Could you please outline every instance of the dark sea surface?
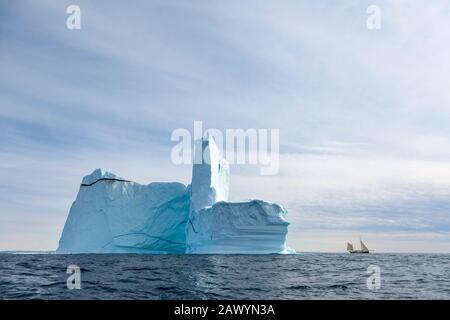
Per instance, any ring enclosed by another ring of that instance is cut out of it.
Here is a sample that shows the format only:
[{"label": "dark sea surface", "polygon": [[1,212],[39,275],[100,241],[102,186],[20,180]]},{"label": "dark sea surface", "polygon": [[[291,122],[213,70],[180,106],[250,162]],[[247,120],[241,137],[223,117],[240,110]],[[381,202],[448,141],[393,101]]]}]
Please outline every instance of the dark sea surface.
[{"label": "dark sea surface", "polygon": [[[293,255],[146,255],[108,254],[96,255],[92,254],[74,255],[50,254],[0,254],[0,299],[450,299],[450,255],[436,254],[322,254],[308,253]],[[68,290],[66,282],[69,276],[66,272],[69,265],[78,265],[81,271],[81,289]],[[377,290],[369,290],[366,283],[368,277],[367,268],[371,265],[378,265],[381,271],[381,288]]]}]

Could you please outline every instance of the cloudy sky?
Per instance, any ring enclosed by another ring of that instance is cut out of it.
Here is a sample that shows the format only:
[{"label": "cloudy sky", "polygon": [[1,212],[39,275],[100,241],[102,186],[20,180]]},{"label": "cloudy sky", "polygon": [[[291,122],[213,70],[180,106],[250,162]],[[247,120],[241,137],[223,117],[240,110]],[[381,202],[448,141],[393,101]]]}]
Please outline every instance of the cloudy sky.
[{"label": "cloudy sky", "polygon": [[[273,176],[261,176],[255,166],[231,166],[231,200],[258,198],[283,204],[288,210],[291,224],[288,244],[300,251],[343,251],[347,240],[365,239],[369,247],[381,252],[450,252],[450,1],[312,1],[134,1],[132,6],[125,0],[105,1],[14,1],[0,0],[0,250],[54,250],[82,177],[99,167],[140,183],[155,181],[191,181],[190,165],[173,165],[170,158],[172,130],[179,128],[193,129],[193,120],[201,120],[206,128],[280,128],[280,172]],[[75,3],[81,7],[81,30],[66,29],[66,6]],[[370,30],[366,28],[367,8],[371,3],[381,7],[381,30]]]}]

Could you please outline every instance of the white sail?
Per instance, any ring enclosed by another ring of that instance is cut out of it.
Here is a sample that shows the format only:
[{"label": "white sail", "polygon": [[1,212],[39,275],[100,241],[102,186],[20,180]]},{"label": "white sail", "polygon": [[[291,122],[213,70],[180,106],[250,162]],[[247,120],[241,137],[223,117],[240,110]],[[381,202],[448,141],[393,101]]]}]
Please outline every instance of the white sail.
[{"label": "white sail", "polygon": [[347,243],[347,251],[353,251],[354,249],[353,250],[353,245],[351,243]]},{"label": "white sail", "polygon": [[360,241],[361,247],[361,251],[364,252],[369,252],[369,250],[366,246],[362,241],[361,239]]}]

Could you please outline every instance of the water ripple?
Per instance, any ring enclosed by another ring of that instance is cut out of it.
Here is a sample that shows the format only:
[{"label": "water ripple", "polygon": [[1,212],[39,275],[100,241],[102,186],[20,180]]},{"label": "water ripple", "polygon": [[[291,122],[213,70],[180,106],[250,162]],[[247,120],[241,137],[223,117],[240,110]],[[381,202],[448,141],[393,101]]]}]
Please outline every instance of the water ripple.
[{"label": "water ripple", "polygon": [[[422,254],[373,254],[362,256],[343,254],[256,255],[96,255],[92,254],[80,255],[34,254],[21,255],[9,254],[0,254],[0,299],[312,299],[316,298],[321,299],[450,299],[450,255]],[[367,267],[372,264],[380,265],[381,271],[381,289],[372,291],[367,288]],[[68,275],[65,270],[72,264],[79,266],[81,270],[81,290],[68,290],[66,284]]]}]

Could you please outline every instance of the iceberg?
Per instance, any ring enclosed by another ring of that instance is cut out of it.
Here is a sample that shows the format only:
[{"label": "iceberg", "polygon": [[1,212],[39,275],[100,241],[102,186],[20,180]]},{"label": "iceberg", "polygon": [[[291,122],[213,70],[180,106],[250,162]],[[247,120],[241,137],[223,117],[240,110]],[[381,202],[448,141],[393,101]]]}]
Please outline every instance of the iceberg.
[{"label": "iceberg", "polygon": [[260,200],[253,200],[245,202],[229,202],[229,184],[230,172],[228,162],[221,157],[213,137],[206,136],[196,142],[194,163],[192,171],[192,180],[190,185],[174,182],[166,183],[154,182],[147,185],[143,185],[127,180],[105,171],[98,169],[83,178],[77,197],[70,209],[59,243],[57,253],[126,253],[172,254],[250,253],[290,253],[295,252],[285,246],[289,223],[286,219],[287,212],[282,206]]}]

